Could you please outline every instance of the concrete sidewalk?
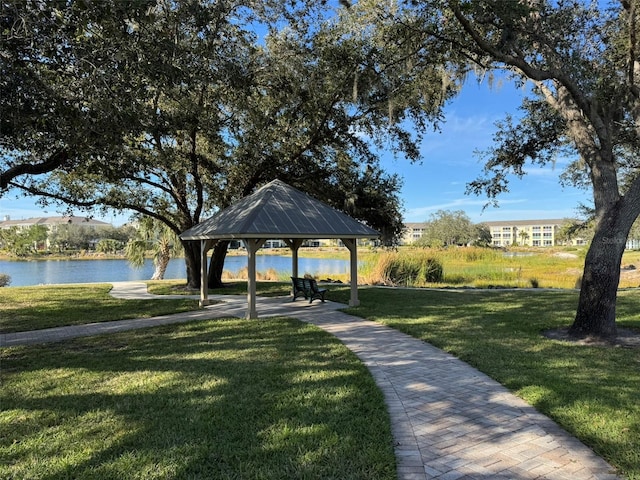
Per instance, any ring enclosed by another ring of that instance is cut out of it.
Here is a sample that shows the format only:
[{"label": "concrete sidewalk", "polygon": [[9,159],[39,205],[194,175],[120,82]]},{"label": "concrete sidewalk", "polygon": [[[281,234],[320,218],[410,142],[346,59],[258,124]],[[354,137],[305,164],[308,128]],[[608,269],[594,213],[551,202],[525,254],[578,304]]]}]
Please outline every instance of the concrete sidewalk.
[{"label": "concrete sidewalk", "polygon": [[[261,317],[289,316],[314,324],[336,336],[366,364],[384,395],[392,423],[399,480],[454,479],[554,479],[561,480],[616,479],[613,468],[580,442],[492,379],[452,356],[430,345],[390,328],[336,311],[345,306],[332,302],[309,304],[303,301],[292,302],[287,298],[259,298],[257,307]],[[212,298],[222,302],[198,311],[147,319],[138,319],[1,335],[0,346],[39,343],[201,319],[232,316],[245,317],[246,296],[218,296]],[[129,282],[114,283],[113,295],[122,298],[149,298],[144,284]]]}]

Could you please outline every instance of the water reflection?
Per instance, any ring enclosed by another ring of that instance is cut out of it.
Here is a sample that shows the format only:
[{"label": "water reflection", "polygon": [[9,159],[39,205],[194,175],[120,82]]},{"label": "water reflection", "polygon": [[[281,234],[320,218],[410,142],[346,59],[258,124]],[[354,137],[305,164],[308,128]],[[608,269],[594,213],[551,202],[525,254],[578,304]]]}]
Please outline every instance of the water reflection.
[{"label": "water reflection", "polygon": [[[146,280],[153,275],[154,267],[151,260],[147,260],[141,269],[132,268],[126,260],[73,260],[6,261],[0,260],[0,272],[11,277],[11,286],[22,286],[44,284],[104,282]],[[299,274],[326,275],[348,274],[349,270],[349,260],[335,259],[299,258]],[[274,255],[258,255],[256,259],[256,267],[258,271],[265,272],[272,269],[284,275],[291,275],[291,257]],[[170,261],[165,277],[167,279],[179,279],[186,278],[184,259],[175,259]],[[227,256],[225,262],[225,270],[235,273],[247,267],[247,256]]]}]

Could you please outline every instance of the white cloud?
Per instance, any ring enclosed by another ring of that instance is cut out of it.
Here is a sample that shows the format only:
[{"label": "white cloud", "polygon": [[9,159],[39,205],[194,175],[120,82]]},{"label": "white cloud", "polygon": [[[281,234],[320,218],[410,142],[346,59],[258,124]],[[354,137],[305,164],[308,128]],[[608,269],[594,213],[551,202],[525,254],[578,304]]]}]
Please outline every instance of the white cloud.
[{"label": "white cloud", "polygon": [[486,201],[481,201],[461,202],[452,202],[448,204],[444,204],[412,208],[407,210],[404,220],[408,222],[423,222],[428,220],[431,215],[439,210],[447,210],[451,211],[462,210],[468,215],[472,222],[477,223],[490,221],[511,220],[525,220],[548,219],[574,218],[579,216],[576,208],[572,207],[552,209],[538,208],[531,209],[510,207],[506,204],[510,205],[528,203],[524,200],[506,202],[501,202],[499,207],[486,206]]},{"label": "white cloud", "polygon": [[508,209],[502,210],[499,208],[489,208],[471,220],[477,223],[490,221],[509,220],[528,220],[551,219],[574,218],[579,216],[576,208],[568,207],[569,208],[547,209]]},{"label": "white cloud", "polygon": [[[472,215],[469,211],[472,210],[476,217],[480,215],[484,208],[488,203],[487,199],[458,198],[449,202],[423,206],[408,208],[405,215],[405,221],[416,222],[426,221],[430,215],[440,210],[464,210],[471,219]],[[525,198],[518,200],[505,200],[500,202],[501,205],[508,205],[519,204],[529,202]]]}]

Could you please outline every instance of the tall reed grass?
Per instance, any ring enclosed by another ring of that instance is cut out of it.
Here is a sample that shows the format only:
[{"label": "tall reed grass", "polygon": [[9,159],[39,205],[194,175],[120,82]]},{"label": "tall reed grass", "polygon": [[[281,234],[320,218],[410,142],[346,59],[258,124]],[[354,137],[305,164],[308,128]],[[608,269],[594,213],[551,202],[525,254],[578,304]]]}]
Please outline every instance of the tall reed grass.
[{"label": "tall reed grass", "polygon": [[438,259],[425,250],[413,250],[405,252],[395,252],[389,251],[381,253],[372,264],[367,273],[368,279],[367,283],[380,284],[399,286],[424,286],[431,283],[436,283],[442,281],[443,277],[443,270],[442,265]]},{"label": "tall reed grass", "polygon": [[[402,248],[396,252],[382,252],[371,258],[362,276],[365,283],[374,284],[401,285],[418,287],[427,286],[464,286],[484,288],[497,287],[540,288],[575,288],[583,267],[583,257],[575,253],[569,254],[552,250],[509,252],[488,248],[468,247],[458,248]],[[423,274],[427,259],[435,274],[431,275]]]},{"label": "tall reed grass", "polygon": [[[285,272],[279,272],[273,268],[271,268],[265,271],[256,271],[256,280],[265,281],[290,281],[289,275]],[[248,267],[244,267],[235,272],[224,270],[222,274],[222,280],[235,280],[242,279],[246,280],[248,277]]]},{"label": "tall reed grass", "polygon": [[[470,287],[485,288],[496,287],[519,288],[557,288],[572,289],[580,287],[580,278],[583,272],[586,247],[541,248],[533,249],[512,248],[507,251],[489,248],[471,247],[449,248],[433,248],[401,247],[396,251],[379,250],[362,252],[359,256],[358,284],[397,285],[423,287]],[[640,286],[640,251],[626,251],[623,258],[624,271],[620,283],[620,288]],[[290,282],[289,273],[270,270],[258,273],[258,280]],[[248,269],[244,268],[237,272],[224,271],[223,278],[227,280],[246,279]],[[348,257],[344,252],[314,252],[315,256],[325,258]],[[332,281],[350,282],[350,274],[330,274]],[[316,271],[313,277],[320,281],[328,279],[329,275]],[[302,276],[309,272],[298,272]]]},{"label": "tall reed grass", "polygon": [[[261,281],[291,282],[291,272],[285,271],[278,271],[274,268],[270,268],[265,271],[256,271],[256,280]],[[222,279],[227,281],[232,280],[246,280],[248,277],[248,267],[244,267],[236,271],[224,270],[222,274]],[[314,278],[320,281],[329,279],[329,275],[321,273],[313,275],[307,272],[299,272],[299,276]],[[330,274],[330,280],[333,281],[349,282],[349,274]]]}]

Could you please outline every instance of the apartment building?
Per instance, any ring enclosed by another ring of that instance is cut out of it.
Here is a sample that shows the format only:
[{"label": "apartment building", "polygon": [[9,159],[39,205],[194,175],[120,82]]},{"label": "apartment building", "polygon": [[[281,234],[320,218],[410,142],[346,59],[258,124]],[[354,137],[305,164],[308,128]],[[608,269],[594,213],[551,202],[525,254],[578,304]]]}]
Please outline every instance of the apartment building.
[{"label": "apartment building", "polygon": [[[3,221],[0,221],[0,229],[8,229],[15,228],[20,231],[28,229],[34,226],[43,226],[47,227],[49,236],[64,225],[68,228],[82,228],[91,232],[95,232],[101,229],[112,227],[111,224],[97,220],[84,217],[69,216],[43,217],[39,217],[17,220],[11,220],[9,216],[5,216]],[[46,249],[51,246],[48,238],[45,243]]]},{"label": "apartment building", "polygon": [[[521,246],[550,247],[558,244],[558,233],[561,227],[566,223],[568,219],[544,219],[542,220],[517,220],[486,222],[482,222],[490,231],[492,238],[492,245],[498,247],[504,247],[516,245]],[[426,223],[406,223],[404,233],[401,240],[402,245],[412,244],[424,234]],[[574,245],[583,245],[587,242],[583,239],[575,239],[570,242]]]},{"label": "apartment building", "polygon": [[[558,234],[563,225],[567,223],[567,219],[544,219],[542,220],[522,220],[483,222],[487,227],[491,233],[492,239],[492,245],[498,247],[503,247],[515,245],[521,246],[548,247],[559,244]],[[583,239],[578,238],[571,241],[572,245],[583,245],[587,242]]]},{"label": "apartment building", "polygon": [[14,227],[20,230],[29,228],[38,225],[46,226],[50,232],[55,231],[60,225],[69,225],[87,227],[94,230],[102,228],[111,227],[111,224],[97,220],[84,217],[69,216],[43,217],[38,217],[19,220],[11,220],[9,216],[5,216],[3,221],[0,221],[0,229],[8,229]]},{"label": "apartment building", "polygon": [[560,226],[565,222],[562,220],[541,220],[537,221],[529,220],[527,221],[506,221],[484,222],[491,234],[492,240],[492,245],[498,247],[503,247],[515,245],[526,246],[555,246],[556,236]]},{"label": "apartment building", "polygon": [[407,245],[411,244],[415,242],[422,237],[425,231],[426,223],[424,222],[416,222],[412,223],[404,223],[405,228],[403,232],[402,236],[400,240],[400,245]]}]

